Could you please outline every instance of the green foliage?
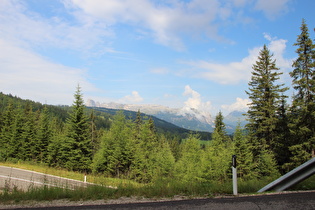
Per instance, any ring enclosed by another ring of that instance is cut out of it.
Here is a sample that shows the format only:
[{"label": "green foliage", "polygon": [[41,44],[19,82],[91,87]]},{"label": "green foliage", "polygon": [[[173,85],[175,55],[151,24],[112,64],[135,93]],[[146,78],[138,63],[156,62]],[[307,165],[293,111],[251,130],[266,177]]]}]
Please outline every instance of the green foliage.
[{"label": "green foliage", "polygon": [[254,167],[253,162],[252,146],[249,142],[248,137],[244,132],[244,131],[239,124],[236,129],[233,138],[234,147],[234,151],[233,154],[236,155],[237,159],[237,172],[240,179],[247,180],[252,179],[256,176],[253,172]]},{"label": "green foliage", "polygon": [[284,167],[291,169],[299,164],[308,160],[311,156],[315,157],[315,84],[315,46],[309,36],[308,28],[303,18],[301,28],[301,34],[298,36],[297,41],[294,45],[298,47],[296,51],[298,57],[293,63],[292,67],[294,68],[290,75],[293,79],[292,83],[293,87],[296,91],[294,95],[291,110],[291,118],[290,129],[292,137],[291,146],[289,148],[292,154],[290,163],[286,163]]},{"label": "green foliage", "polygon": [[253,145],[253,154],[255,159],[259,155],[260,151],[269,148],[273,150],[276,138],[275,131],[278,119],[277,117],[277,113],[281,105],[281,99],[286,96],[282,94],[288,89],[283,87],[283,84],[278,84],[276,83],[282,73],[279,70],[276,66],[275,60],[272,60],[272,55],[265,44],[262,50],[261,50],[256,64],[253,65],[253,69],[251,81],[248,83],[249,87],[249,91],[246,91],[252,102],[247,113],[248,121],[247,128],[249,132],[251,141]]},{"label": "green foliage", "polygon": [[98,173],[100,172],[104,173],[108,175],[120,177],[121,176],[127,176],[130,171],[131,164],[133,159],[133,155],[134,147],[130,134],[131,130],[131,124],[125,118],[122,112],[118,112],[114,117],[112,125],[109,131],[104,134],[102,139],[100,148],[96,154],[93,161],[93,171]]},{"label": "green foliage", "polygon": [[[246,126],[249,133],[249,139],[252,145],[253,159],[256,166],[256,172],[258,176],[263,176],[270,175],[276,168],[276,164],[274,162],[274,152],[279,139],[279,133],[277,133],[277,127],[279,124],[279,118],[278,114],[280,111],[283,99],[287,97],[283,95],[287,88],[283,87],[283,84],[276,84],[280,77],[278,77],[282,74],[276,66],[276,61],[272,59],[272,55],[265,44],[262,50],[261,50],[257,61],[253,66],[253,70],[251,80],[249,83],[249,91],[246,91],[252,102],[251,103],[247,115],[249,123]],[[274,166],[275,168],[269,168]]]},{"label": "green foliage", "polygon": [[85,108],[82,94],[79,85],[74,96],[75,99],[68,119],[67,120],[67,134],[65,139],[65,143],[62,146],[62,157],[65,161],[65,167],[70,170],[89,171],[92,159],[92,147],[90,138],[89,133],[89,129],[87,116],[85,114]]},{"label": "green foliage", "polygon": [[202,159],[204,151],[202,150],[199,142],[199,138],[195,135],[191,134],[187,140],[180,146],[182,146],[182,150],[180,159],[176,162],[175,167],[175,173],[174,175],[177,179],[182,181],[186,183],[203,181],[202,175],[203,177],[202,164]]},{"label": "green foliage", "polygon": [[37,143],[35,146],[37,152],[38,159],[42,162],[47,162],[48,152],[48,147],[52,137],[52,131],[49,119],[48,107],[47,109],[46,105],[40,115],[37,137]]},{"label": "green foliage", "polygon": [[223,121],[223,117],[220,111],[215,118],[215,128],[212,134],[212,140],[210,144],[206,147],[205,151],[204,164],[203,162],[204,168],[204,172],[206,179],[210,180],[214,180],[218,181],[222,183],[228,179],[230,173],[231,167],[231,158],[233,150],[231,140],[226,131],[226,127]]}]

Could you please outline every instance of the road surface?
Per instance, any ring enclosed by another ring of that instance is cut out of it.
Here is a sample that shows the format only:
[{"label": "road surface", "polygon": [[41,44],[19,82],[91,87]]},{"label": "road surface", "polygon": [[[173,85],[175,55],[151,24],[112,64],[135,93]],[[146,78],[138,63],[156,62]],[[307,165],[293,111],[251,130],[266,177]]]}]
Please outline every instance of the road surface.
[{"label": "road surface", "polygon": [[73,210],[77,209],[81,210],[106,209],[121,210],[126,209],[139,210],[155,209],[159,210],[166,209],[183,209],[192,210],[196,209],[200,210],[205,209],[210,209],[221,210],[225,209],[242,210],[275,210],[280,209],[287,210],[296,209],[311,210],[315,209],[315,191],[311,192],[305,192],[267,195],[247,196],[240,197],[218,198],[199,199],[175,201],[157,202],[136,203],[114,204],[105,204],[92,205],[93,201],[87,201],[69,204],[69,203],[63,201],[47,202],[43,204],[38,203],[24,206],[0,206],[0,208],[7,209],[35,209],[39,210],[43,209],[52,210],[66,209]]},{"label": "road surface", "polygon": [[83,183],[85,182],[60,177],[32,171],[15,168],[3,166],[0,166],[0,190],[5,189],[3,188],[12,189],[15,187],[19,189],[26,190],[30,187],[37,186],[41,186],[45,185],[49,186],[66,188],[73,189],[76,187],[85,186],[90,183]]}]

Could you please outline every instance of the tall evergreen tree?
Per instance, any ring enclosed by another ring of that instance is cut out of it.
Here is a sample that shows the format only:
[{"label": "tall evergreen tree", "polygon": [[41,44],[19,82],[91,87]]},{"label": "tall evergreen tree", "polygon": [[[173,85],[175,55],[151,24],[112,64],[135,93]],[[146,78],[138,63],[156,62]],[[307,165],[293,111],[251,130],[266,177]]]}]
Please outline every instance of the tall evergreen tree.
[{"label": "tall evergreen tree", "polygon": [[13,132],[13,128],[15,121],[15,114],[12,100],[10,100],[9,104],[5,107],[3,116],[2,117],[2,126],[0,132],[0,160],[5,160],[13,153],[9,152],[11,151],[11,143]]},{"label": "tall evergreen tree", "polygon": [[278,115],[281,105],[282,98],[285,98],[284,93],[287,89],[283,84],[276,84],[282,74],[276,66],[276,61],[272,59],[273,56],[265,44],[259,54],[258,59],[252,68],[253,68],[251,80],[248,84],[250,89],[246,92],[251,100],[247,116],[249,122],[246,126],[249,133],[249,138],[252,145],[254,162],[255,160],[256,174],[263,176],[268,176],[276,173],[276,162],[274,158],[274,154],[278,138],[276,130],[279,122]]},{"label": "tall evergreen tree", "polygon": [[24,132],[25,128],[24,129],[25,123],[25,119],[23,114],[23,110],[20,104],[18,106],[15,111],[16,111],[14,119],[14,123],[12,127],[12,133],[11,138],[9,143],[8,152],[8,157],[22,160],[25,160],[24,145],[24,143],[22,139],[22,133]]},{"label": "tall evergreen tree", "polygon": [[98,172],[102,172],[108,175],[116,177],[127,176],[130,171],[130,168],[133,161],[134,146],[130,135],[131,129],[130,123],[126,120],[122,110],[114,116],[113,122],[109,131],[105,133],[102,139],[101,143],[100,148],[96,154],[93,161],[93,171]]},{"label": "tall evergreen tree", "polygon": [[87,117],[85,113],[85,108],[80,86],[78,84],[76,92],[74,95],[75,99],[68,119],[67,120],[67,138],[66,138],[63,150],[63,156],[65,160],[65,167],[71,170],[84,171],[89,171],[92,159],[92,146],[90,136],[90,132]]},{"label": "tall evergreen tree", "polygon": [[45,106],[41,113],[39,121],[39,126],[37,134],[37,140],[36,149],[38,152],[38,160],[42,162],[47,162],[48,150],[48,146],[51,140],[52,134],[49,118],[48,110],[47,106]]},{"label": "tall evergreen tree", "polygon": [[29,103],[27,103],[24,109],[24,113],[22,117],[24,125],[23,126],[23,130],[21,135],[23,160],[36,160],[37,154],[38,156],[38,151],[36,148],[36,130],[35,119],[35,115],[32,109],[32,105]]},{"label": "tall evergreen tree", "polygon": [[310,38],[307,25],[303,18],[301,26],[301,34],[297,37],[297,42],[293,45],[299,47],[295,50],[298,55],[297,59],[293,63],[293,71],[289,73],[293,80],[293,87],[296,92],[294,92],[291,112],[292,116],[292,123],[290,126],[293,138],[292,146],[290,149],[293,155],[291,159],[292,163],[292,167],[296,166],[315,156],[315,46]]},{"label": "tall evergreen tree", "polygon": [[222,182],[226,180],[230,171],[230,162],[233,150],[231,140],[229,136],[227,135],[225,123],[223,121],[223,117],[222,112],[219,112],[215,119],[215,126],[214,130],[212,134],[212,139],[210,145],[206,146],[205,155],[206,157],[204,162],[205,164],[205,175],[206,179],[218,181]]},{"label": "tall evergreen tree", "polygon": [[134,128],[136,133],[135,138],[135,146],[136,144],[135,150],[134,163],[132,169],[132,176],[139,181],[144,182],[149,182],[153,179],[155,175],[155,170],[156,164],[155,153],[156,155],[158,145],[157,136],[155,132],[155,127],[152,119],[142,122],[140,112],[138,112],[136,121],[133,123],[135,124]]},{"label": "tall evergreen tree", "polygon": [[276,136],[274,148],[274,152],[278,167],[278,168],[281,172],[283,174],[287,172],[283,167],[284,164],[289,162],[289,161],[291,154],[289,147],[291,143],[290,139],[291,139],[290,131],[289,126],[289,121],[290,121],[288,112],[289,110],[288,106],[284,97],[283,99],[282,97],[281,104],[277,117],[278,119],[275,131]]},{"label": "tall evergreen tree", "polygon": [[247,115],[249,123],[246,126],[249,132],[250,140],[253,145],[253,152],[254,158],[259,155],[260,151],[268,149],[274,150],[276,135],[275,131],[278,120],[277,114],[281,105],[281,100],[287,88],[283,87],[285,85],[276,83],[282,73],[276,66],[275,60],[271,60],[273,56],[265,44],[259,54],[258,59],[253,66],[251,81],[248,83],[249,87],[249,91],[246,91],[251,101]]}]

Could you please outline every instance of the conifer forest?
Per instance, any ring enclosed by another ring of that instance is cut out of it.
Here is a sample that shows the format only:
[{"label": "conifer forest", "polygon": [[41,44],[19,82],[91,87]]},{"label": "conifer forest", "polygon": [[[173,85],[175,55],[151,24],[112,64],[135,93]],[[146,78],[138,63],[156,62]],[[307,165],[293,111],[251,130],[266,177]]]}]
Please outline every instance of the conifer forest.
[{"label": "conifer forest", "polygon": [[[48,166],[87,173],[92,173],[104,176],[134,180],[141,183],[150,183],[164,178],[179,180],[183,182],[224,182],[231,179],[231,156],[236,154],[238,165],[238,177],[243,180],[258,180],[265,177],[276,177],[289,171],[315,156],[315,44],[305,20],[303,20],[295,43],[296,51],[296,58],[293,62],[290,74],[292,81],[292,87],[287,87],[282,83],[280,78],[283,73],[277,66],[277,62],[266,45],[262,48],[256,61],[252,66],[252,74],[246,92],[251,101],[246,115],[248,123],[243,128],[240,124],[232,135],[228,135],[221,111],[215,117],[215,128],[206,144],[201,144],[202,136],[192,132],[181,136],[178,132],[162,131],[156,127],[154,120],[150,117],[144,117],[139,110],[135,118],[130,118],[121,111],[117,111],[114,115],[91,108],[85,107],[82,91],[79,85],[76,89],[72,106],[59,106],[45,105],[28,100],[23,100],[13,95],[0,94],[0,162],[6,162],[28,161],[44,164]],[[293,95],[286,95],[289,89],[293,90]]]}]

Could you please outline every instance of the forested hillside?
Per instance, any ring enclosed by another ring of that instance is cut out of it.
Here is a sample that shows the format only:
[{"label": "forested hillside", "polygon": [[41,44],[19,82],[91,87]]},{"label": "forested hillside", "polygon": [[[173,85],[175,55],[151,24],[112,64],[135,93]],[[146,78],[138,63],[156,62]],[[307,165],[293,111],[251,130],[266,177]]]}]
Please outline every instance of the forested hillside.
[{"label": "forested hillside", "polygon": [[84,106],[83,97],[79,85],[74,95],[74,101],[71,107],[58,107],[40,104],[8,95],[0,94],[0,161],[30,161],[75,171],[100,174],[110,177],[131,179],[139,182],[148,183],[163,179],[175,179],[186,183],[199,182],[216,182],[222,183],[230,180],[231,155],[237,155],[238,176],[244,180],[257,180],[267,177],[275,177],[288,171],[315,156],[315,46],[309,34],[307,26],[303,19],[301,27],[301,34],[297,37],[296,47],[297,58],[293,63],[293,69],[290,73],[294,90],[292,104],[287,104],[286,87],[281,82],[280,77],[283,73],[277,66],[276,61],[266,45],[261,49],[258,57],[252,68],[252,75],[246,91],[251,102],[246,116],[248,121],[244,129],[240,124],[232,137],[227,134],[225,122],[220,111],[215,118],[215,127],[208,144],[201,144],[201,138],[209,138],[192,132],[187,135],[188,130],[182,129],[158,119],[140,113],[128,112],[105,109],[89,109]]}]

